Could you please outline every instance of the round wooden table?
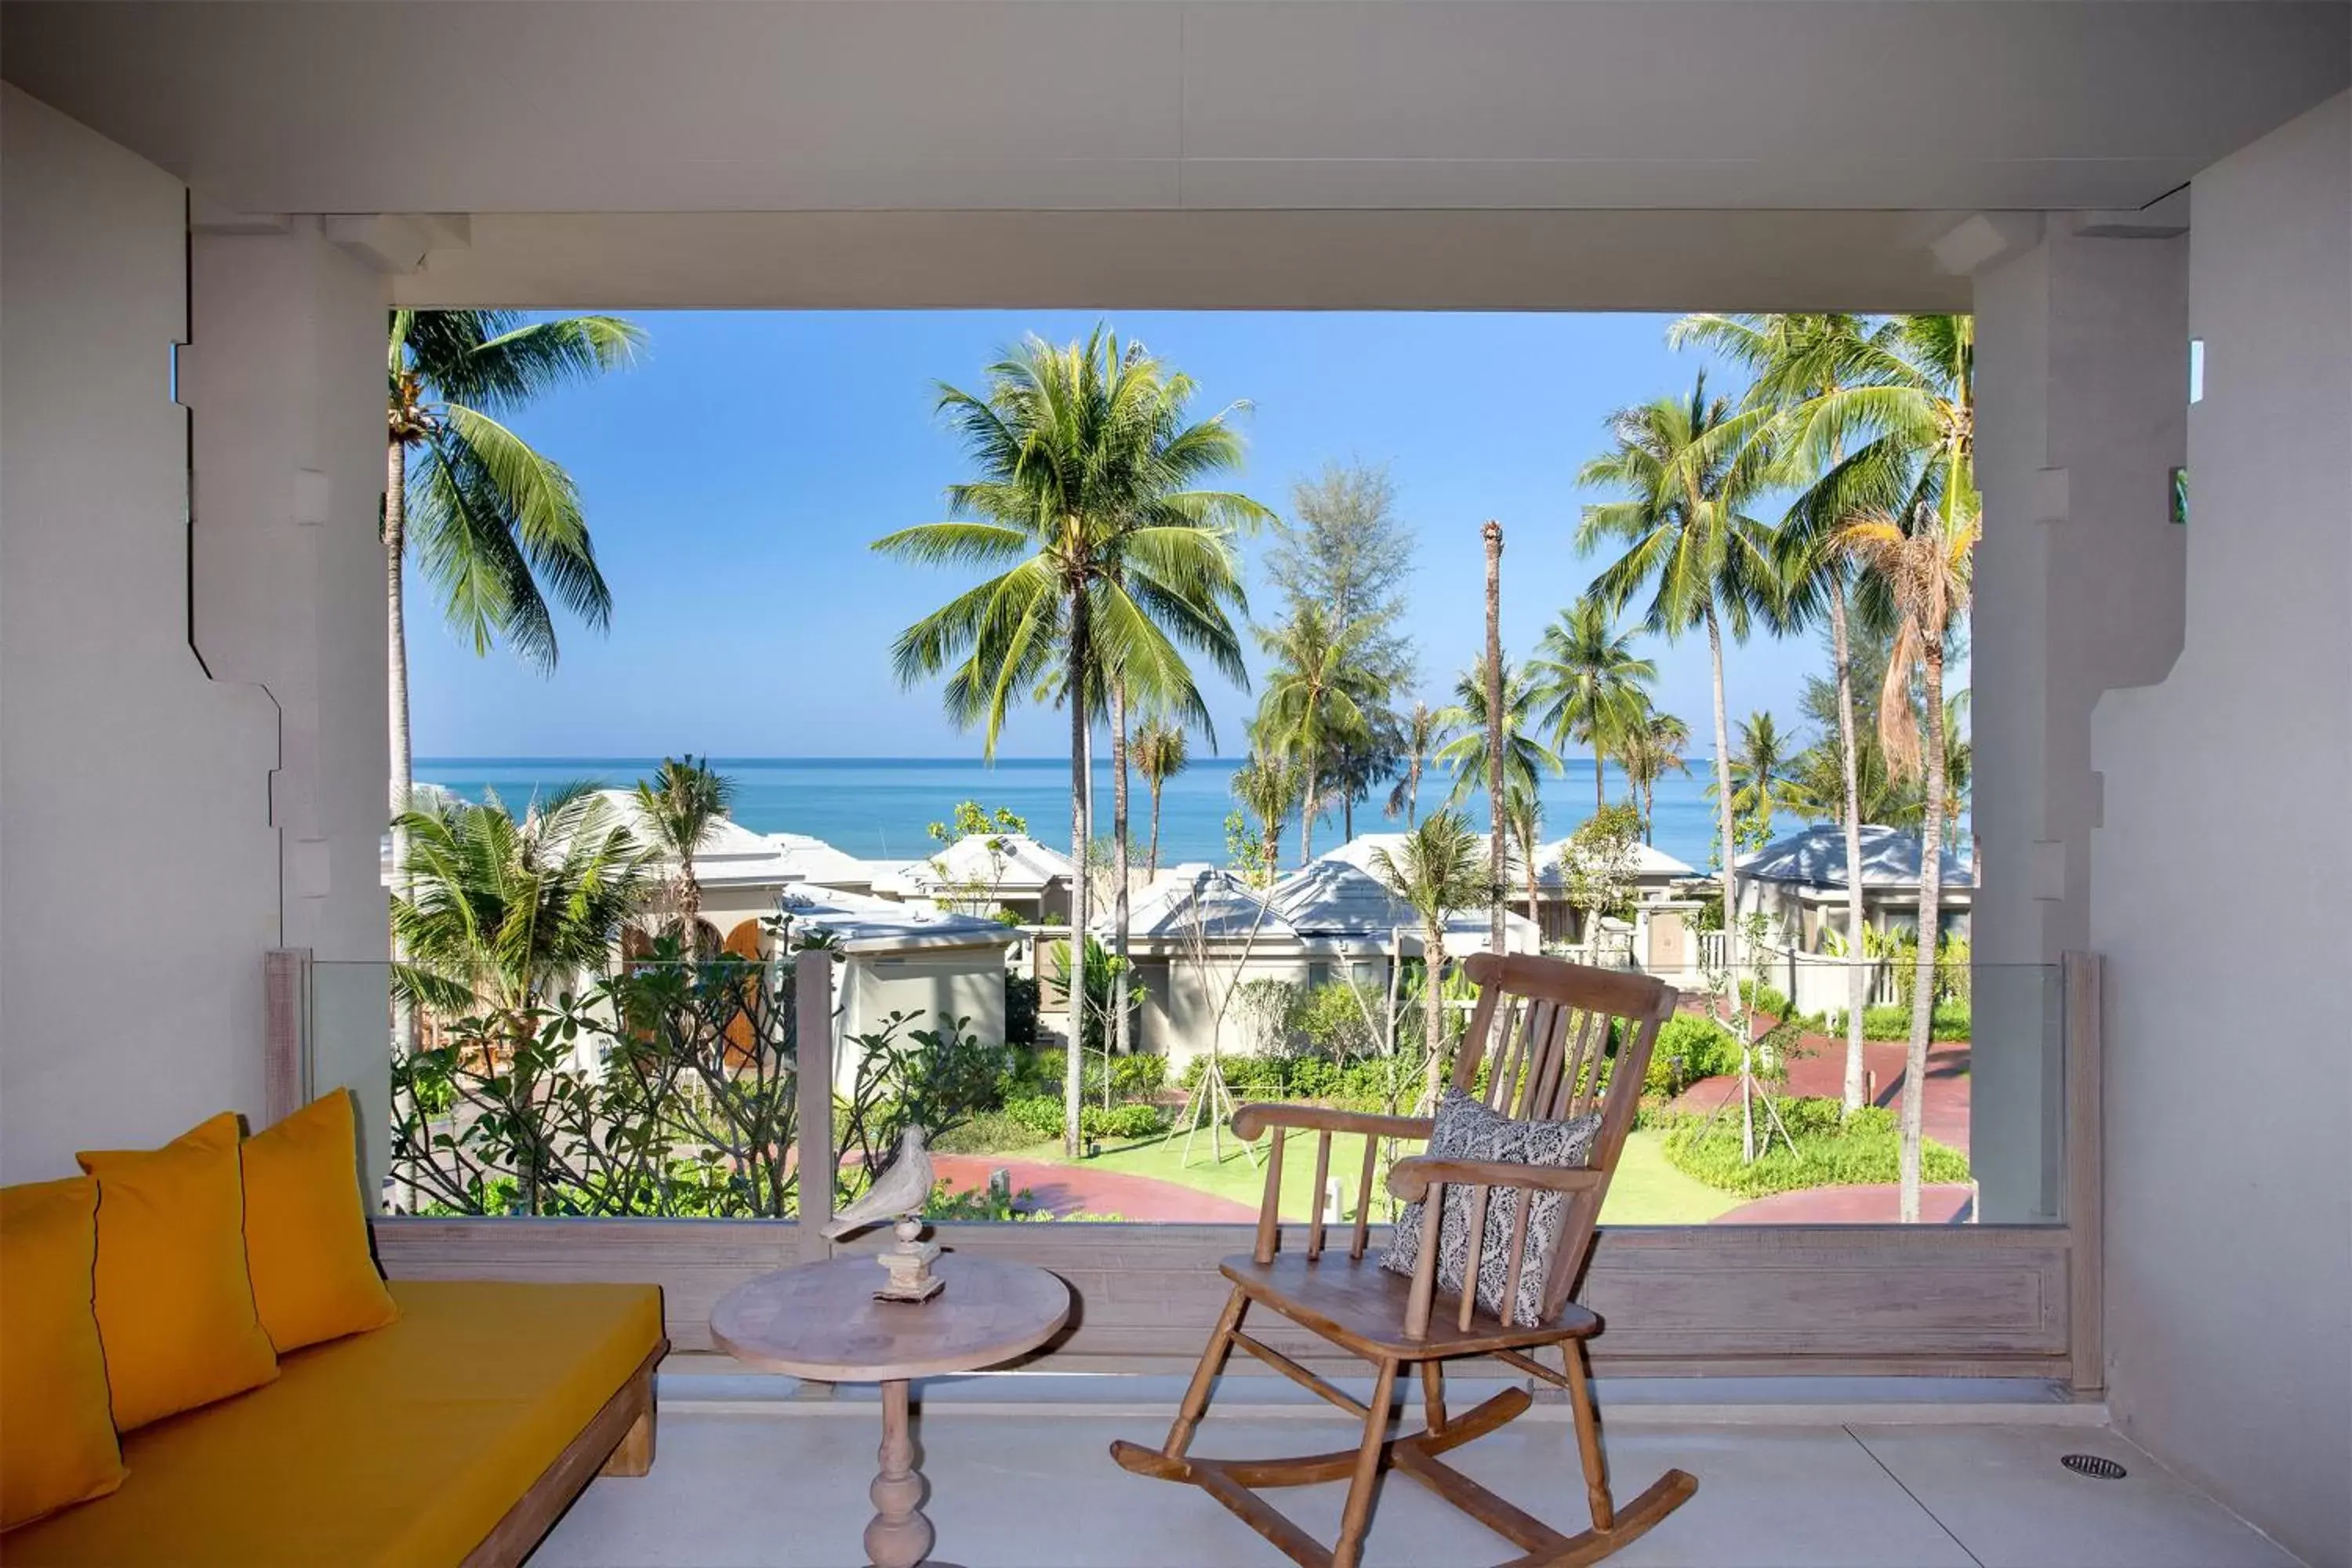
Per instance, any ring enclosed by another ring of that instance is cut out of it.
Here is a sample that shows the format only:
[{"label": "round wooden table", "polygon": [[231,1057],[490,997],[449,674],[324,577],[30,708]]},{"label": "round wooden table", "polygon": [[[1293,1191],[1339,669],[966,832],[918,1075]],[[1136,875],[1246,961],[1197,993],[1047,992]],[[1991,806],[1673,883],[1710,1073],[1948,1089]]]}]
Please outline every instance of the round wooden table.
[{"label": "round wooden table", "polygon": [[919,1508],[924,1493],[908,1426],[908,1379],[991,1367],[1034,1349],[1063,1327],[1071,1307],[1068,1288],[1058,1277],[1035,1267],[947,1252],[931,1268],[946,1283],[941,1292],[920,1304],[876,1300],[872,1294],[887,1277],[872,1256],[846,1256],[769,1274],[739,1286],[718,1301],[710,1319],[710,1336],[720,1348],[748,1365],[824,1382],[879,1383],[884,1408],[880,1469],[869,1490],[877,1512],[864,1531],[865,1550],[874,1568],[913,1568],[924,1562],[935,1539],[934,1528]]}]

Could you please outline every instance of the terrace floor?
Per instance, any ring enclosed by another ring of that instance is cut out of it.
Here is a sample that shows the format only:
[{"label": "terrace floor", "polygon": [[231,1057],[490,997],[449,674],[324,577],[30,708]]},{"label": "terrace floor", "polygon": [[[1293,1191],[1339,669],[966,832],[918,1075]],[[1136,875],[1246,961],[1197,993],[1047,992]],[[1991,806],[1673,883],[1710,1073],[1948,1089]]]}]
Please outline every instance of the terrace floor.
[{"label": "terrace floor", "polygon": [[[1675,1465],[1699,1478],[1698,1496],[1612,1564],[2035,1568],[2074,1564],[2139,1568],[2291,1568],[2294,1559],[2105,1426],[2095,1406],[1984,1405],[1698,1407],[1613,1400],[1604,1385],[1604,1410],[1616,1409],[1606,1444],[1621,1500]],[[917,1424],[940,1560],[971,1568],[1270,1568],[1285,1560],[1202,1492],[1121,1472],[1104,1454],[1114,1436],[1158,1441],[1177,1391],[1137,1378],[1134,1396],[1101,1394],[1052,1405],[1000,1397],[982,1380],[953,1380],[930,1391]],[[833,1401],[677,1399],[666,1393],[656,1466],[646,1479],[597,1480],[532,1558],[533,1568],[729,1568],[751,1564],[838,1568],[858,1563],[879,1422],[872,1389],[842,1389]],[[1568,1531],[1585,1523],[1571,1435],[1559,1406],[1540,1406],[1512,1426],[1449,1457],[1471,1475]],[[1516,1551],[1400,1476],[1386,1482],[1368,1545],[1367,1568],[1446,1568],[1496,1563]],[[1198,1453],[1266,1455],[1351,1446],[1350,1426],[1285,1398],[1286,1384],[1233,1415],[1213,1411],[1195,1445]],[[1279,1500],[1326,1541],[1337,1528],[1341,1486],[1287,1489]],[[2119,1481],[2077,1478],[2057,1461],[2074,1451],[2106,1455],[2129,1468]]]}]

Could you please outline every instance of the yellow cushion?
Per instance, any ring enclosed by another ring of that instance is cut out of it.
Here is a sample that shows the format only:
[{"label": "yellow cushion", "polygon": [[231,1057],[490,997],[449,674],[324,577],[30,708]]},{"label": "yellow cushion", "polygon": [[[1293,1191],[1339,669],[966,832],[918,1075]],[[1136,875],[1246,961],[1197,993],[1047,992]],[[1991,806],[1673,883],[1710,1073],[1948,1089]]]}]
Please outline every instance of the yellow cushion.
[{"label": "yellow cushion", "polygon": [[131,1478],[116,1496],[8,1534],[0,1552],[8,1568],[125,1564],[166,1559],[179,1568],[433,1568],[462,1563],[662,1341],[661,1297],[656,1287],[394,1281],[401,1318],[387,1328],[299,1351],[284,1359],[278,1381],[242,1396],[160,1423],[125,1439]]},{"label": "yellow cushion", "polygon": [[247,1262],[260,1323],[278,1352],[383,1326],[398,1314],[373,1262],[359,1185],[355,1124],[350,1092],[339,1089],[245,1142],[242,1148]]},{"label": "yellow cushion", "polygon": [[99,1183],[95,1304],[107,1363],[115,1426],[125,1433],[153,1420],[249,1389],[277,1375],[275,1352],[257,1318],[246,1263],[237,1119],[224,1112],[156,1152],[82,1152],[76,1158]]},{"label": "yellow cushion", "polygon": [[93,1305],[98,1183],[85,1177],[0,1188],[0,1531],[117,1490],[125,1474],[110,1415],[106,1371]]}]

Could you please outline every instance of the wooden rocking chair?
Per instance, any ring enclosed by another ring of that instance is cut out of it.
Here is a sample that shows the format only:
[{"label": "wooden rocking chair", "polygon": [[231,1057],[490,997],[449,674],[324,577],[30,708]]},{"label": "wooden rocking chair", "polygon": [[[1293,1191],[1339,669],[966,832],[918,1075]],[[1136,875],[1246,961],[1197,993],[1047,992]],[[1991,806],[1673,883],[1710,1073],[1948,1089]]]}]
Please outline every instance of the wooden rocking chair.
[{"label": "wooden rocking chair", "polygon": [[[1239,1136],[1300,1128],[1316,1132],[1315,1214],[1304,1254],[1277,1254],[1283,1135],[1272,1142],[1254,1253],[1227,1258],[1220,1270],[1234,1285],[1164,1443],[1158,1448],[1114,1442],[1112,1457],[1132,1473],[1198,1485],[1304,1568],[1357,1568],[1381,1472],[1392,1465],[1522,1549],[1506,1568],[1568,1568],[1600,1561],[1646,1531],[1696,1493],[1696,1479],[1672,1469],[1622,1510],[1612,1501],[1582,1342],[1601,1323],[1570,1298],[1585,1264],[1612,1168],[1633,1121],[1656,1032],[1675,1008],[1676,991],[1654,979],[1539,957],[1476,955],[1465,965],[1480,991],[1451,1081],[1507,1118],[1556,1121],[1598,1110],[1602,1117],[1584,1168],[1416,1156],[1397,1162],[1387,1184],[1397,1198],[1423,1201],[1417,1271],[1408,1279],[1367,1256],[1370,1186],[1381,1138],[1429,1139],[1434,1120],[1265,1104],[1244,1105],[1233,1120]],[[1575,1536],[1561,1534],[1440,1460],[1437,1456],[1505,1426],[1532,1405],[1525,1388],[1511,1388],[1450,1419],[1444,1400],[1444,1363],[1483,1354],[1565,1389],[1570,1403],[1592,1523]],[[1225,1460],[1189,1458],[1187,1451],[1227,1353],[1236,1345],[1365,1423],[1359,1447],[1287,1459]],[[1251,1305],[1260,1303],[1376,1367],[1369,1405],[1241,1329]],[[1366,1133],[1362,1191],[1349,1251],[1326,1253],[1321,1204],[1335,1131]],[[1338,1542],[1328,1550],[1257,1495],[1258,1489],[1340,1480],[1350,1480]],[[1534,1321],[1517,1321],[1529,1212],[1539,1191],[1565,1194]],[[1489,1195],[1496,1187],[1517,1189],[1499,1318],[1477,1301]],[[1469,1289],[1444,1289],[1437,1279],[1444,1189],[1469,1187]],[[1428,1424],[1412,1435],[1386,1437],[1401,1366],[1419,1366]],[[1559,1344],[1561,1370],[1537,1360],[1537,1351]],[[1475,1086],[1490,1048],[1494,1062],[1483,1092]]]}]

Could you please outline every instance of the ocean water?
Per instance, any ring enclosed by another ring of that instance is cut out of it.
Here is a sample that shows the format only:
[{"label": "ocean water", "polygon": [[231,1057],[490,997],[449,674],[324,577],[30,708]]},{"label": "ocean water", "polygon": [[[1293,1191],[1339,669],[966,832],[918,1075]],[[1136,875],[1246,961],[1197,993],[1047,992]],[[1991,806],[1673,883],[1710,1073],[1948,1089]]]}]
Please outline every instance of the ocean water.
[{"label": "ocean water", "polygon": [[[927,825],[950,820],[959,801],[1005,807],[1026,818],[1033,837],[1063,847],[1069,840],[1069,769],[1066,758],[1001,758],[992,765],[974,759],[719,758],[711,765],[735,781],[734,819],[755,832],[788,831],[812,835],[859,858],[908,859],[932,852]],[[553,758],[417,758],[414,776],[478,801],[489,790],[518,809],[534,795],[576,781],[625,788],[658,767],[659,758],[557,757]],[[1225,860],[1224,818],[1234,807],[1230,786],[1239,758],[1199,758],[1163,787],[1160,828],[1161,861]],[[1714,836],[1703,763],[1694,759],[1692,776],[1668,775],[1656,788],[1654,837],[1657,847],[1703,870],[1709,864]],[[1593,797],[1592,761],[1570,758],[1565,775],[1542,781],[1545,838],[1562,837],[1591,815]],[[1139,854],[1150,834],[1150,796],[1137,774],[1131,799],[1134,839]],[[1359,834],[1402,826],[1381,815],[1385,789],[1354,814]],[[1111,792],[1108,762],[1095,768],[1097,831],[1108,833]],[[1423,814],[1443,805],[1452,780],[1438,773],[1424,777],[1418,805]],[[1341,823],[1335,812],[1318,822],[1318,852],[1342,842]],[[1465,808],[1474,824],[1485,829],[1483,784]],[[1299,842],[1295,822],[1285,834],[1285,858],[1295,858]],[[1623,779],[1612,772],[1608,782],[1612,799],[1623,796]]]}]

